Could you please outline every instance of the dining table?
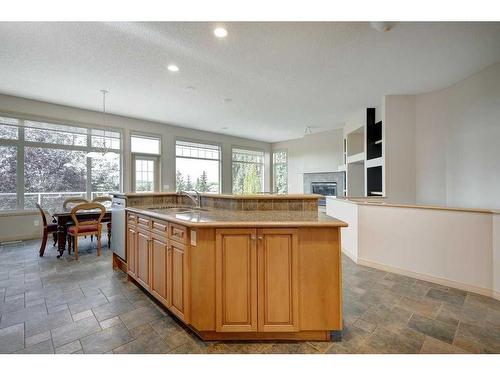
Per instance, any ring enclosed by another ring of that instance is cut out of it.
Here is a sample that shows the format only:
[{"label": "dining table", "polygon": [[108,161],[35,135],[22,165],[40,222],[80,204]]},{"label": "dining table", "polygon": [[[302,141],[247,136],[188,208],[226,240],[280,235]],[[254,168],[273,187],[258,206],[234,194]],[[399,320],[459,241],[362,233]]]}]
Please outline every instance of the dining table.
[{"label": "dining table", "polygon": [[[67,233],[68,228],[73,222],[71,215],[71,210],[64,210],[62,209],[57,211],[51,212],[51,215],[57,224],[57,242],[59,255],[56,257],[60,258],[66,249]],[[80,211],[76,214],[78,221],[88,221],[98,219],[101,212],[98,210],[88,210],[84,211]],[[107,224],[108,249],[110,247],[111,233],[111,226],[112,208],[107,208],[101,222]],[[43,253],[39,255],[43,257]]]}]

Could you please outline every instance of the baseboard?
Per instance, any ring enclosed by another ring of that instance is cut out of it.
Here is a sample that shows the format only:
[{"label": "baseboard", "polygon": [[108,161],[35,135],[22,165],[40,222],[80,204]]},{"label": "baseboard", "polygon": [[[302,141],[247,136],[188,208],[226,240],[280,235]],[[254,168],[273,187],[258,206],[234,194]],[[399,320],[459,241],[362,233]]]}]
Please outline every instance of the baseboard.
[{"label": "baseboard", "polygon": [[342,248],[342,252],[347,256],[353,261],[356,263],[358,263],[358,259],[357,255],[344,248]]},{"label": "baseboard", "polygon": [[[32,235],[25,235],[23,236],[13,236],[7,237],[9,236],[1,237],[0,239],[0,243],[7,242],[16,241],[20,241],[37,240],[42,238],[41,235],[34,236]],[[51,238],[50,235],[49,238]]]},{"label": "baseboard", "polygon": [[460,282],[453,280],[415,272],[397,267],[387,265],[371,261],[358,257],[357,265],[358,264],[378,269],[384,271],[394,273],[442,285],[462,290],[479,294],[500,300],[500,293],[487,288],[480,287],[473,285]]}]

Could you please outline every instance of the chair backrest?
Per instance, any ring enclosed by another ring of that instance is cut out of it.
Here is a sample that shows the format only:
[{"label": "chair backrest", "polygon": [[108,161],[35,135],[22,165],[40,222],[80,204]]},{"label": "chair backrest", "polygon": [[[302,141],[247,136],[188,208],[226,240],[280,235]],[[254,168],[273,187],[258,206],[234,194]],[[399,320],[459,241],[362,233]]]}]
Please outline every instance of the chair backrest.
[{"label": "chair backrest", "polygon": [[42,217],[43,225],[44,228],[48,227],[47,226],[47,221],[46,214],[42,207],[37,203],[36,202],[36,206],[38,210],[39,210]]},{"label": "chair backrest", "polygon": [[[71,215],[72,219],[75,224],[76,228],[76,232],[78,232],[78,227],[84,225],[92,225],[96,224],[99,226],[106,211],[105,207],[101,204],[96,202],[91,202],[89,203],[83,203],[76,206],[71,210]],[[79,221],[77,215],[78,211],[87,211],[90,210],[99,210],[100,212],[99,217],[96,219]]]},{"label": "chair backrest", "polygon": [[106,207],[111,207],[112,197],[108,195],[101,195],[103,196],[98,196],[93,199],[92,202],[97,202],[101,203]]},{"label": "chair backrest", "polygon": [[88,200],[85,199],[80,197],[70,197],[72,198],[67,198],[63,203],[63,209],[66,210],[67,210],[72,206],[84,203],[88,203]]}]

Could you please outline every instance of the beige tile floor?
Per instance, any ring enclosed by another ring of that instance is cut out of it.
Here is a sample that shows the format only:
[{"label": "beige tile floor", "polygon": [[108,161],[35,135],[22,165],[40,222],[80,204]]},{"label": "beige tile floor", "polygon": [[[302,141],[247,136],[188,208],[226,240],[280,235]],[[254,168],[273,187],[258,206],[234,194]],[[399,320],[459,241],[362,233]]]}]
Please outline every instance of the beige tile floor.
[{"label": "beige tile floor", "polygon": [[308,353],[500,353],[500,301],[454,289],[357,265],[347,258],[343,258],[344,318],[344,336],[342,342],[203,342],[153,302],[135,284],[127,282],[125,275],[111,268],[111,253],[105,249],[101,257],[96,256],[95,243],[83,242],[80,247],[80,262],[65,254],[63,259],[57,259],[55,249],[49,246],[43,259],[37,256],[39,241],[28,241],[18,244],[0,246],[0,353]]}]

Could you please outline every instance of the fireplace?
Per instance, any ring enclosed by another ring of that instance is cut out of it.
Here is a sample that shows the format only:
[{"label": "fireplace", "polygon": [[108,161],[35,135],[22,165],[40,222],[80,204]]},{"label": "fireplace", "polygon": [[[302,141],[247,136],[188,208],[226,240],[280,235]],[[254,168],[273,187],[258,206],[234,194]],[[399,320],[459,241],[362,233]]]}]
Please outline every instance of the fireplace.
[{"label": "fireplace", "polygon": [[[322,172],[318,173],[303,173],[303,190],[304,194],[318,194],[324,197],[329,196],[343,196],[344,182],[344,172]],[[326,204],[326,198],[321,198],[318,203],[322,209]]]},{"label": "fireplace", "polygon": [[311,192],[314,194],[318,194],[323,196],[323,198],[319,199],[318,204],[320,206],[324,206],[326,205],[326,201],[325,197],[328,196],[337,196],[337,183],[332,181],[326,182],[314,181],[312,182],[311,183]]}]

